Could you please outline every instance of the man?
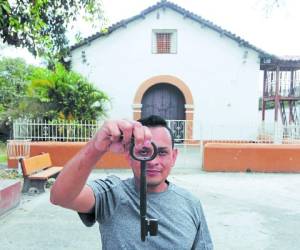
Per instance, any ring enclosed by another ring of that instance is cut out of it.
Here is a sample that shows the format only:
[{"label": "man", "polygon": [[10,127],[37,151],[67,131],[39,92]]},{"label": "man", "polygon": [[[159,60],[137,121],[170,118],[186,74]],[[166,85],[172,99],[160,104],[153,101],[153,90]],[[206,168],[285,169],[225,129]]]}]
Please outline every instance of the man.
[{"label": "man", "polygon": [[[99,225],[103,249],[213,249],[211,240],[200,201],[187,191],[174,185],[166,179],[175,163],[178,151],[174,147],[174,140],[171,132],[167,125],[165,120],[158,116],[150,116],[137,122],[124,120],[106,122],[102,127],[83,149],[68,162],[58,177],[51,190],[51,203],[78,211],[81,219],[86,226],[91,226],[97,221]],[[140,162],[131,159],[128,149],[133,135],[138,150],[151,145],[151,141],[157,145],[158,153],[157,158],[147,162],[147,218],[158,218],[158,236],[147,237],[145,242],[141,241],[140,234],[139,199]],[[104,180],[97,180],[86,183],[88,177],[97,161],[108,151],[119,152],[125,152],[133,171],[134,178],[122,180],[115,176],[110,176]]]}]

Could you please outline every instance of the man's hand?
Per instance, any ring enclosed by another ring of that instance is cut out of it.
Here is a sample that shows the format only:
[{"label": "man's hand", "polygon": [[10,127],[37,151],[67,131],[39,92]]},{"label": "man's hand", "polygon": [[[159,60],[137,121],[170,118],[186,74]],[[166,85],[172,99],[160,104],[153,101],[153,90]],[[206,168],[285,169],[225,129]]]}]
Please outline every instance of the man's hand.
[{"label": "man's hand", "polygon": [[148,127],[143,126],[138,122],[134,121],[122,120],[118,120],[116,121],[106,121],[99,131],[97,133],[93,139],[95,149],[102,153],[110,151],[117,153],[121,153],[126,151],[129,147],[132,137],[134,137],[136,147],[142,147],[143,145],[148,146],[150,145],[152,136],[150,131]]},{"label": "man's hand", "polygon": [[142,148],[143,145],[148,146],[151,144],[151,131],[146,127],[142,126],[139,122],[123,120],[116,121],[107,121],[96,134],[92,140],[83,148],[72,159],[68,161],[59,175],[51,190],[51,196],[50,198],[52,203],[58,205],[78,211],[82,212],[86,212],[93,208],[95,204],[95,198],[92,189],[85,184],[89,175],[99,158],[108,151],[119,153],[123,152],[129,148],[132,136],[134,137],[135,143],[137,148]]}]

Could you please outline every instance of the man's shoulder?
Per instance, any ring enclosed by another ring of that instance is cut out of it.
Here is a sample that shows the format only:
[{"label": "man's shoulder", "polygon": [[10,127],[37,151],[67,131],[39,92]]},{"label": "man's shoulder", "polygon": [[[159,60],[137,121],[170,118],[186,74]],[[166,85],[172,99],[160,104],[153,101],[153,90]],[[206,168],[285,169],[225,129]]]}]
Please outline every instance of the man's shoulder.
[{"label": "man's shoulder", "polygon": [[94,190],[98,188],[101,188],[105,190],[108,190],[115,187],[119,186],[122,182],[122,181],[118,176],[112,175],[110,175],[104,178],[95,179],[91,180],[88,181],[87,184],[89,186]]},{"label": "man's shoulder", "polygon": [[115,175],[109,175],[108,177],[91,180],[90,180],[86,183],[93,188],[96,187],[101,187],[105,189],[105,190],[112,189],[117,187],[126,188],[133,188],[134,184],[133,179],[131,178],[126,179],[122,179],[119,177]]},{"label": "man's shoulder", "polygon": [[184,188],[177,185],[173,183],[171,183],[170,191],[180,199],[185,200],[187,202],[195,204],[199,204],[200,201],[198,197],[197,197],[192,193]]}]

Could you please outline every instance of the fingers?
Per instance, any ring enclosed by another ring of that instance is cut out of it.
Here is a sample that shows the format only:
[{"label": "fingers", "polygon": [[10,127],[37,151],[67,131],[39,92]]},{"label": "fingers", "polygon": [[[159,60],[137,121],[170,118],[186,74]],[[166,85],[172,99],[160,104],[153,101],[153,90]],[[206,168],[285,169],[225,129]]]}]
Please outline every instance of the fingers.
[{"label": "fingers", "polygon": [[122,120],[120,121],[119,121],[117,125],[118,125],[119,129],[121,132],[122,137],[120,139],[124,145],[129,144],[131,140],[133,132],[133,126],[132,122],[126,120]]},{"label": "fingers", "polygon": [[152,136],[150,131],[148,127],[142,126],[142,124],[138,122],[135,122],[133,131],[133,135],[135,139],[135,144],[139,147],[140,145],[140,147],[144,145],[145,146],[149,146],[151,142],[151,138]]},{"label": "fingers", "polygon": [[131,137],[132,133],[132,124],[128,121],[124,120],[121,120],[117,121],[106,121],[101,130],[105,132],[105,137],[109,139],[112,142],[116,143],[121,142],[125,143],[129,141]]},{"label": "fingers", "polygon": [[125,145],[129,145],[131,141],[132,136],[133,136],[135,140],[135,144],[140,146],[145,145],[150,145],[152,135],[151,134],[150,130],[146,127],[141,125],[141,123],[134,121],[122,120],[119,120],[115,121],[111,121],[105,122],[105,123],[102,128],[102,129],[105,133],[107,138],[110,140],[111,144],[115,144],[117,143]]}]

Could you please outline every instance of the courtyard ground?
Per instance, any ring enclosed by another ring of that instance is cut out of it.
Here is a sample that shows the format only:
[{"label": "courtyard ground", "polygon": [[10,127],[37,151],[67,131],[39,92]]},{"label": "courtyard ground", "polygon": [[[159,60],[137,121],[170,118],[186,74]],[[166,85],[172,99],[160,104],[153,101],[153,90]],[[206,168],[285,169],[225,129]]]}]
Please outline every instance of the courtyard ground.
[{"label": "courtyard ground", "polygon": [[[169,180],[189,190],[201,199],[213,241],[216,249],[225,250],[256,250],[265,249],[298,250],[300,246],[299,232],[300,228],[300,174],[228,173],[209,173],[193,169],[186,170],[175,168]],[[84,226],[75,212],[52,205],[49,201],[49,189],[44,194],[33,196],[23,195],[20,205],[15,209],[0,217],[0,245],[3,250],[36,250],[40,249],[47,250],[85,250],[102,249],[97,225],[90,228]],[[128,178],[132,173],[128,170],[94,170],[90,177],[91,179],[100,178],[113,174],[123,178]]]}]

